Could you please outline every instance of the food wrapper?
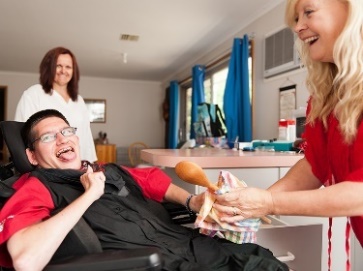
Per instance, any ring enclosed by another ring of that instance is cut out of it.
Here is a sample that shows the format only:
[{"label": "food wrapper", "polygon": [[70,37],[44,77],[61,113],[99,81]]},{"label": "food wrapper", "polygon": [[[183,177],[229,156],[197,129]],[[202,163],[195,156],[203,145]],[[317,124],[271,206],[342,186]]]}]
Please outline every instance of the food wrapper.
[{"label": "food wrapper", "polygon": [[[198,215],[194,224],[199,230],[201,234],[207,235],[212,237],[217,236],[221,238],[224,238],[232,242],[240,244],[245,243],[256,243],[256,234],[260,226],[261,222],[260,218],[243,220],[233,223],[228,223],[220,221],[218,213],[212,206],[215,201],[215,194],[207,190],[205,193],[205,200]],[[218,194],[222,194],[230,191],[231,188],[242,187],[246,187],[247,186],[245,182],[241,181],[228,171],[221,170],[219,176],[217,186],[219,187]]]}]

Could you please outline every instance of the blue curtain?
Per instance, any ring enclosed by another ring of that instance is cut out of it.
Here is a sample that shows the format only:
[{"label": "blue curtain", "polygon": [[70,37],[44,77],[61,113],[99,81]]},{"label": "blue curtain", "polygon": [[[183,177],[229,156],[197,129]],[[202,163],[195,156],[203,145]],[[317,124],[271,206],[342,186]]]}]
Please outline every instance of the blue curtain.
[{"label": "blue curtain", "polygon": [[227,137],[229,142],[235,141],[238,136],[239,142],[248,142],[252,141],[252,131],[251,108],[250,100],[249,81],[248,61],[249,53],[249,43],[248,36],[244,35],[243,39],[239,38],[234,39],[232,52],[229,64],[229,68],[226,85],[224,96],[224,103],[223,108],[225,116],[227,132]]},{"label": "blue curtain", "polygon": [[204,103],[205,101],[204,88],[205,70],[205,66],[199,65],[197,65],[192,68],[192,94],[191,117],[190,138],[191,139],[195,139],[195,132],[193,124],[196,122],[198,116],[197,107],[200,103]]},{"label": "blue curtain", "polygon": [[170,102],[169,117],[169,121],[168,142],[168,148],[170,149],[174,149],[177,147],[178,141],[179,119],[179,86],[177,81],[171,81],[170,84]]}]

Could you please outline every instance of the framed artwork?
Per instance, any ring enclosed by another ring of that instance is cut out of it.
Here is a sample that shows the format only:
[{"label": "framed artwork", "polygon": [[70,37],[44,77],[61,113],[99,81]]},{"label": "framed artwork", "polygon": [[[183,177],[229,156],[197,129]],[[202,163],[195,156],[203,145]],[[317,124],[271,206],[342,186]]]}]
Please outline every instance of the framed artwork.
[{"label": "framed artwork", "polygon": [[106,100],[104,99],[84,99],[85,102],[88,110],[89,112],[89,119],[91,123],[105,123],[106,121]]}]

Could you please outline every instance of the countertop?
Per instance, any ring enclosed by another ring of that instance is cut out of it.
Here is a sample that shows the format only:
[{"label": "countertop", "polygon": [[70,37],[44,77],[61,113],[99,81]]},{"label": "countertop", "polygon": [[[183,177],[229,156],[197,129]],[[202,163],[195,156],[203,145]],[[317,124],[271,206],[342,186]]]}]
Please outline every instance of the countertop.
[{"label": "countertop", "polygon": [[181,161],[187,160],[196,163],[203,168],[249,168],[272,167],[291,167],[305,155],[301,154],[280,152],[270,152],[264,151],[246,152],[239,150],[209,148],[198,148],[194,149],[145,149],[141,151],[141,159],[155,166],[170,167],[172,168]]}]

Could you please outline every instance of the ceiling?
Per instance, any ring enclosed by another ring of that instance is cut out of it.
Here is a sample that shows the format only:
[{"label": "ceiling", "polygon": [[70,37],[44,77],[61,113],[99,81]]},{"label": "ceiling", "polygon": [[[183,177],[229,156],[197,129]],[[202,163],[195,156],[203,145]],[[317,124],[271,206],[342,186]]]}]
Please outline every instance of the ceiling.
[{"label": "ceiling", "polygon": [[[0,71],[37,73],[41,59],[48,50],[57,46],[67,47],[75,54],[80,67],[81,75],[135,80],[162,81],[176,73],[183,67],[193,66],[196,60],[216,48],[223,42],[231,38],[253,20],[279,4],[283,0],[173,0],[61,0],[0,0]],[[139,35],[138,41],[124,41],[120,39],[121,34]],[[122,54],[126,54],[126,64]]]}]

